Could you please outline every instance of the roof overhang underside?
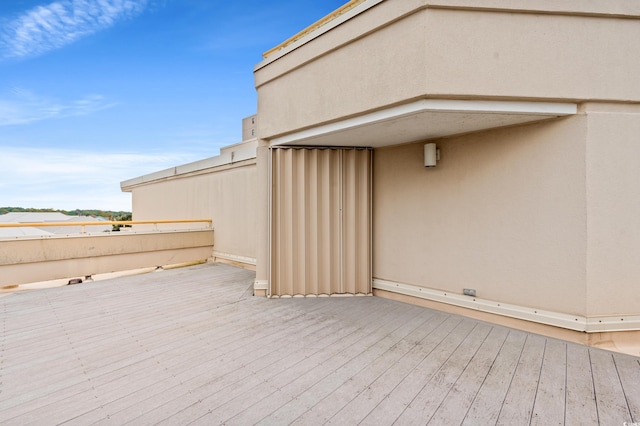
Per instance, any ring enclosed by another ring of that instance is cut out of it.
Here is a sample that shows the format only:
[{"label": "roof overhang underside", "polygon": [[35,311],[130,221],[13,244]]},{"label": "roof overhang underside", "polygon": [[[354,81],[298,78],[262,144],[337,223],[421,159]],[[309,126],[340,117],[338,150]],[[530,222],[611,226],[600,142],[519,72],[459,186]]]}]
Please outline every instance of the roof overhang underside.
[{"label": "roof overhang underside", "polygon": [[536,122],[553,118],[577,114],[577,105],[573,103],[459,100],[424,99],[413,102],[322,125],[273,138],[270,142],[271,146],[354,146],[375,148],[469,133],[496,128]]}]

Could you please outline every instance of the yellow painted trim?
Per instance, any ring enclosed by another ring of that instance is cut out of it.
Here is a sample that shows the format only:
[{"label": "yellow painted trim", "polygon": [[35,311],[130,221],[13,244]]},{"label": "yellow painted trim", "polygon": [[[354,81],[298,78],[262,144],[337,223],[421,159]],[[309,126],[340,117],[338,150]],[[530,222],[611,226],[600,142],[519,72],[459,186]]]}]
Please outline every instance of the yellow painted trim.
[{"label": "yellow painted trim", "polygon": [[330,21],[336,18],[350,10],[356,6],[364,2],[366,0],[350,0],[350,1],[334,11],[314,23],[291,37],[275,47],[262,54],[264,60],[270,55],[275,52],[286,47]]},{"label": "yellow painted trim", "polygon": [[0,228],[34,227],[45,227],[68,226],[92,226],[115,225],[119,224],[124,225],[153,224],[184,223],[207,223],[210,227],[212,224],[212,219],[190,219],[188,220],[152,220],[130,221],[107,221],[85,222],[55,222],[33,223],[0,223]]}]

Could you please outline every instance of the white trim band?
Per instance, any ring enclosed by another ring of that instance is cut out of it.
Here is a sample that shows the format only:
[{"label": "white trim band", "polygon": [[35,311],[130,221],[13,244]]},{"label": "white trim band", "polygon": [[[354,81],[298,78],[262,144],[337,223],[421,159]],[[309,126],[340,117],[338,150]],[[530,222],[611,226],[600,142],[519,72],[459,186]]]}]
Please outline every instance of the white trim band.
[{"label": "white trim band", "polygon": [[309,129],[274,138],[270,142],[271,146],[287,144],[320,136],[356,128],[367,125],[392,120],[419,113],[430,112],[447,113],[445,112],[521,115],[537,115],[541,117],[557,117],[577,114],[577,104],[571,103],[535,102],[511,101],[494,101],[431,99],[423,99],[410,103],[397,106],[328,124],[322,125]]},{"label": "white trim band", "polygon": [[267,280],[255,280],[254,283],[254,290],[268,290],[269,285],[269,281]]},{"label": "white trim band", "polygon": [[256,259],[254,258],[247,257],[214,251],[213,253],[213,257],[216,258],[220,258],[232,261],[243,263],[245,264],[256,265]]},{"label": "white trim band", "polygon": [[510,304],[488,300],[420,287],[414,285],[395,282],[374,278],[372,282],[372,288],[415,297],[474,310],[568,329],[588,333],[604,332],[633,331],[640,330],[640,315],[603,316],[593,317],[579,316]]}]

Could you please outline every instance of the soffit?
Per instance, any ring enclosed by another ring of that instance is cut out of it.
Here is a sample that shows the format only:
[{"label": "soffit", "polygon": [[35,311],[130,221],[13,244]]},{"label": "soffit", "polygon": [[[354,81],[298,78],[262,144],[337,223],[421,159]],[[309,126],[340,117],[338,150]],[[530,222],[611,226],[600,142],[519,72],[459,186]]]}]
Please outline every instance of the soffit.
[{"label": "soffit", "polygon": [[426,99],[358,116],[277,137],[270,140],[272,146],[284,145],[329,146],[355,146],[376,148],[461,134],[514,125],[535,122],[558,117],[576,114],[578,105],[571,103],[528,102]]}]

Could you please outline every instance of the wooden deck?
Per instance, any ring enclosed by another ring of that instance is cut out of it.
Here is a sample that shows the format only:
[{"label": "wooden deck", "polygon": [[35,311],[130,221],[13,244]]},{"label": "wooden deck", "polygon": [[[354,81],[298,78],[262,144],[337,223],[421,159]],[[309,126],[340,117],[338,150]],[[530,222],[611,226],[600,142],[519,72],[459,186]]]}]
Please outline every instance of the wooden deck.
[{"label": "wooden deck", "polygon": [[75,425],[219,424],[380,425],[393,424],[580,424],[622,425],[626,422],[640,422],[640,364],[638,358],[586,347],[376,297],[267,299],[250,296],[254,273],[224,265],[203,265],[0,297],[3,330],[0,345],[0,425],[56,424]]}]

